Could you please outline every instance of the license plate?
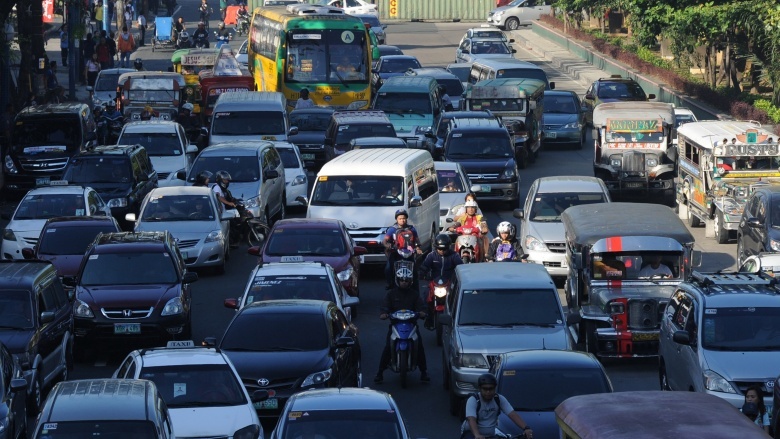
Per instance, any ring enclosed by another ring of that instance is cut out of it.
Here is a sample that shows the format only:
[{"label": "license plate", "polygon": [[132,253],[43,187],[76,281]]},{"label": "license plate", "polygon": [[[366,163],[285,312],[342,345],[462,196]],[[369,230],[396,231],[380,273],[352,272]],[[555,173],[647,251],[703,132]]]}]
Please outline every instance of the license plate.
[{"label": "license plate", "polygon": [[481,185],[481,191],[484,192],[491,192],[491,187],[488,185]]},{"label": "license plate", "polygon": [[49,184],[50,180],[50,178],[48,177],[44,177],[40,178],[36,178],[36,185],[45,185]]},{"label": "license plate", "polygon": [[365,259],[364,255],[360,255],[359,258],[360,263],[363,264],[365,263]]},{"label": "license plate", "polygon": [[651,341],[658,340],[659,338],[659,334],[657,333],[633,333],[632,336],[632,340],[635,341]]},{"label": "license plate", "polygon": [[627,188],[640,188],[644,187],[644,183],[640,182],[629,182],[625,184],[626,189]]},{"label": "license plate", "polygon": [[557,133],[555,132],[545,132],[545,137],[553,139],[557,137]]},{"label": "license plate", "polygon": [[263,401],[253,403],[253,407],[258,410],[278,409],[278,400],[275,398],[270,398]]},{"label": "license plate", "polygon": [[115,323],[114,326],[114,334],[141,334],[141,327],[140,323]]},{"label": "license plate", "polygon": [[280,261],[283,262],[303,262],[303,257],[301,256],[282,256]]},{"label": "license plate", "polygon": [[315,159],[315,155],[313,154],[301,154],[303,160],[313,160]]},{"label": "license plate", "polygon": [[561,268],[567,268],[567,262],[564,258],[564,260],[562,260],[561,264]]}]

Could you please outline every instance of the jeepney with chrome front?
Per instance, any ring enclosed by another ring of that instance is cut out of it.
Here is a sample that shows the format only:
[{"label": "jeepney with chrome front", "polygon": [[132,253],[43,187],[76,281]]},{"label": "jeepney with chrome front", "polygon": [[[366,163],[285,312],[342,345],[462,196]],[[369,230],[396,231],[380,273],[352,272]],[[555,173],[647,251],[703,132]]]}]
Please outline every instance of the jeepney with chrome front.
[{"label": "jeepney with chrome front", "polygon": [[515,153],[515,159],[520,168],[525,168],[527,164],[535,159],[539,152],[543,135],[542,119],[543,115],[543,96],[546,85],[544,81],[535,79],[509,78],[499,78],[480,81],[475,84],[468,84],[464,93],[463,104],[463,110],[480,111],[489,110],[494,116],[498,117],[511,134]]},{"label": "jeepney with chrome front", "polygon": [[660,322],[663,311],[676,286],[688,278],[700,258],[700,252],[693,250],[694,238],[672,209],[652,204],[615,202],[582,205],[566,208],[561,218],[565,228],[567,277],[564,290],[569,311],[579,315],[578,340],[583,349],[599,357],[623,358],[656,356],[658,352]]},{"label": "jeepney with chrome front", "polygon": [[707,237],[713,237],[720,243],[725,243],[735,235],[747,200],[757,186],[780,182],[780,148],[777,142],[777,136],[764,129],[757,122],[737,121],[705,121],[684,124],[677,129],[679,154],[677,200],[681,217],[687,219],[689,225],[695,227],[705,223]]},{"label": "jeepney with chrome front", "polygon": [[186,83],[183,94],[183,101],[194,105],[193,113],[198,114],[202,111],[201,104],[201,88],[199,74],[203,71],[212,70],[217,60],[220,49],[210,48],[197,49],[193,48],[191,49],[181,49],[174,52],[171,58],[172,67],[174,72],[182,74]]},{"label": "jeepney with chrome front", "polygon": [[598,105],[593,112],[593,134],[595,151],[594,160],[594,175],[602,179],[610,190],[613,199],[652,199],[673,207],[675,200],[675,184],[677,156],[676,151],[672,145],[672,131],[675,126],[674,108],[671,104],[656,102],[612,102]]},{"label": "jeepney with chrome front", "polygon": [[137,71],[122,74],[118,81],[118,91],[117,95],[121,97],[121,111],[124,117],[130,121],[141,120],[141,114],[148,105],[153,109],[159,119],[176,121],[181,104],[182,92],[185,86],[185,79],[181,74],[173,72],[157,72]]}]

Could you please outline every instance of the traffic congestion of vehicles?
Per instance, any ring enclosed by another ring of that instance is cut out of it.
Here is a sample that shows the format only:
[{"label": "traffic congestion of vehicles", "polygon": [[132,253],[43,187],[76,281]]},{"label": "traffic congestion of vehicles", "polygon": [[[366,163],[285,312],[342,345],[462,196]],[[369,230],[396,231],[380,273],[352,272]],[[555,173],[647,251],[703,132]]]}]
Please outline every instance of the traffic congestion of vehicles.
[{"label": "traffic congestion of vehicles", "polygon": [[[232,438],[325,439],[486,437],[543,438],[614,437],[630,427],[684,436],[686,422],[710,436],[766,436],[777,421],[780,402],[780,285],[775,278],[780,256],[780,200],[778,135],[754,122],[698,121],[691,111],[658,101],[635,83],[594,70],[577,79],[567,78],[518,44],[523,12],[540,2],[516,1],[490,15],[497,28],[447,23],[434,33],[452,48],[439,57],[420,44],[419,24],[384,24],[375,19],[377,6],[363,0],[324,0],[316,4],[270,1],[275,4],[248,12],[247,69],[237,63],[230,40],[219,49],[162,50],[150,70],[117,73],[115,95],[95,89],[92,103],[42,106],[20,111],[3,165],[5,198],[0,256],[0,380],[6,396],[0,403],[0,437]],[[408,54],[380,56],[364,21],[388,34]],[[123,123],[113,144],[97,133],[103,116]],[[455,54],[466,67],[461,81],[444,69]],[[500,58],[470,49],[494,44],[502,47]],[[636,424],[650,412],[660,418]]]}]

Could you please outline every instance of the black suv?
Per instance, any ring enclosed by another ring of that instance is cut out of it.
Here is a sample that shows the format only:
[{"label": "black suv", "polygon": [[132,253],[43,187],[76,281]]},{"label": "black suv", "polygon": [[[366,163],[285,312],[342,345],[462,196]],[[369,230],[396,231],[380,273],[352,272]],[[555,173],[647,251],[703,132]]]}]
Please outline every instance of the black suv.
[{"label": "black suv", "polygon": [[461,119],[493,119],[498,121],[498,118],[491,113],[490,110],[484,110],[482,111],[451,111],[443,112],[433,128],[432,134],[425,137],[424,148],[430,152],[435,160],[441,160],[443,155],[443,144],[448,134],[451,120],[456,118]]},{"label": "black suv", "polygon": [[158,186],[158,177],[147,154],[146,150],[142,145],[128,145],[97,146],[74,155],[69,161],[62,178],[72,184],[84,185],[94,188],[111,209],[112,214],[120,223],[130,228],[124,218],[127,213],[139,213],[141,203],[146,195],[154,188]]},{"label": "black suv", "polygon": [[73,303],[66,293],[54,267],[51,263],[43,261],[12,261],[2,260],[0,266],[0,340],[19,363],[28,384],[27,404],[30,415],[36,414],[42,402],[42,391],[60,379],[66,380],[72,365],[73,331]]},{"label": "black suv", "polygon": [[393,124],[383,111],[375,110],[362,110],[360,111],[337,111],[333,113],[330,122],[326,131],[325,144],[326,148],[331,147],[334,151],[335,155],[340,155],[350,150],[350,141],[356,138],[369,137],[397,137]]},{"label": "black suv", "polygon": [[607,78],[601,78],[597,80],[587,89],[582,105],[587,123],[592,125],[594,108],[601,103],[623,101],[647,101],[657,98],[654,94],[646,94],[640,85],[634,80],[630,78],[624,78],[620,75],[613,75]]},{"label": "black suv", "polygon": [[334,111],[333,108],[321,107],[311,107],[302,109],[295,109],[289,114],[290,125],[298,128],[298,134],[288,136],[288,141],[298,146],[303,161],[307,169],[316,172],[326,163],[334,157],[333,147],[326,147],[324,143],[326,130],[329,124],[332,115]]},{"label": "black suv", "polygon": [[11,355],[5,346],[0,343],[0,424],[5,425],[5,434],[1,437],[11,439],[27,439],[27,413],[25,405],[26,395],[24,394],[28,384],[22,376],[22,372],[18,363]]},{"label": "black suv", "polygon": [[75,321],[76,352],[81,359],[89,348],[101,343],[114,343],[125,341],[135,344],[158,346],[174,339],[191,339],[191,284],[199,279],[196,273],[187,271],[185,262],[172,236],[167,232],[110,233],[99,235],[87,251],[83,259],[77,277],[64,279],[76,288],[74,309]]},{"label": "black suv", "polygon": [[737,231],[737,258],[739,267],[750,256],[765,252],[780,252],[780,203],[780,186],[772,185],[757,186],[746,203]]}]

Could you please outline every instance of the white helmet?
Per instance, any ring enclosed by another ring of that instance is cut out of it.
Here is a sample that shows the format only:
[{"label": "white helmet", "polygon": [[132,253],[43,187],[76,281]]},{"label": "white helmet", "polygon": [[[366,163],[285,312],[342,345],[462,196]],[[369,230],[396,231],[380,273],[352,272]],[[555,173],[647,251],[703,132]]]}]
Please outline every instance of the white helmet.
[{"label": "white helmet", "polygon": [[477,208],[478,206],[475,200],[469,200],[464,203],[464,207],[466,208],[471,207]]},{"label": "white helmet", "polygon": [[499,223],[497,227],[497,234],[500,236],[501,233],[506,233],[508,234],[510,239],[514,238],[516,229],[514,225],[509,222],[505,221],[500,223]]},{"label": "white helmet", "polygon": [[182,109],[183,109],[187,110],[191,112],[194,110],[194,106],[193,104],[188,102],[182,105]]}]

